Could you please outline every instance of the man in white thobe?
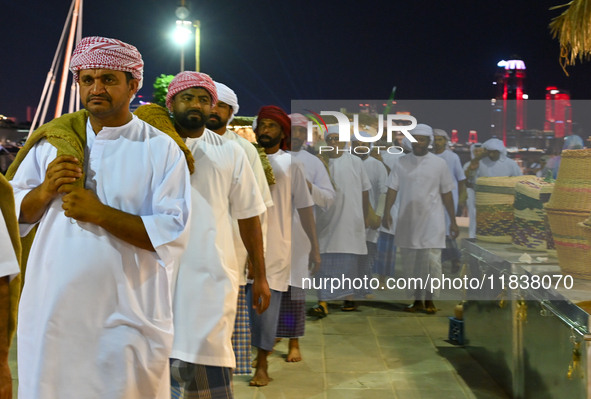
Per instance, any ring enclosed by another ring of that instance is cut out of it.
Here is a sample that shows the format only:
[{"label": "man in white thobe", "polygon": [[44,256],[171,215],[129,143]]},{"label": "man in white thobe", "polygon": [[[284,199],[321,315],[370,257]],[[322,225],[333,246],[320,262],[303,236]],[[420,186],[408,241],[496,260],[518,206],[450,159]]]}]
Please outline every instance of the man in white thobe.
[{"label": "man in white thobe", "polygon": [[[466,183],[467,199],[467,203],[469,222],[469,238],[476,238],[476,212],[475,197],[474,184],[467,180]],[[481,143],[475,143],[470,146],[471,159],[473,159],[482,153],[484,150]],[[463,166],[464,171],[466,176],[468,175],[468,170],[471,166],[471,161],[467,161]]]},{"label": "man in white thobe", "polygon": [[192,225],[187,248],[175,270],[173,303],[175,334],[171,355],[172,397],[205,396],[228,399],[233,398],[232,370],[235,366],[235,357],[232,350],[231,339],[236,313],[239,280],[238,276],[243,267],[237,263],[232,234],[232,219],[238,220],[241,238],[252,261],[255,274],[254,289],[256,306],[261,313],[266,310],[270,294],[266,279],[261,228],[258,216],[266,210],[251,168],[241,147],[233,141],[227,140],[205,128],[211,105],[217,103],[217,92],[214,84],[207,74],[186,71],[178,74],[170,83],[167,98],[167,107],[173,112],[175,128],[195,158],[195,173],[191,176],[192,196]]},{"label": "man in white thobe", "polygon": [[[431,127],[419,123],[414,130],[409,131],[418,142],[412,143],[413,153],[403,156],[394,166],[387,183],[388,190],[383,221],[384,227],[388,228],[390,224],[390,210],[399,195],[400,203],[395,238],[395,245],[400,248],[403,266],[407,280],[407,295],[414,296],[415,302],[405,309],[412,312],[425,310],[429,314],[435,314],[437,310],[432,299],[438,295],[439,291],[433,288],[427,278],[442,278],[440,257],[441,249],[445,247],[445,227],[444,208],[451,220],[450,232],[452,237],[457,237],[459,229],[456,223],[451,192],[455,186],[445,161],[428,151],[428,147],[434,136]],[[409,282],[410,277],[420,279],[423,283],[414,285]],[[425,290],[421,289],[425,285]]]},{"label": "man in white thobe", "polygon": [[[215,82],[218,100],[211,110],[206,127],[224,138],[235,142],[241,146],[254,173],[255,179],[267,209],[273,206],[270,190],[266,175],[260,158],[267,155],[261,155],[253,144],[229,129],[227,127],[239,111],[238,99],[234,91],[223,83]],[[246,269],[248,253],[241,239],[238,221],[234,218],[233,225],[233,234],[237,261],[241,268],[239,275],[239,285],[238,302],[232,340],[232,344],[236,358],[236,367],[233,375],[252,375],[251,361],[250,328],[245,292],[246,282]],[[267,215],[266,211],[259,215],[263,237],[263,245],[265,245],[267,226]]]},{"label": "man in white thobe", "polygon": [[[371,188],[369,191],[369,210],[368,223],[369,227],[366,230],[366,243],[368,252],[366,256],[360,255],[357,278],[371,280],[378,249],[377,246],[379,235],[378,229],[381,224],[381,216],[377,216],[376,212],[381,213],[378,209],[378,205],[381,199],[383,207],[385,196],[387,189],[386,184],[388,176],[386,167],[383,163],[369,155],[371,148],[371,143],[366,143],[358,140],[356,136],[352,136],[351,146],[352,152],[362,160],[364,168],[371,184]],[[357,291],[357,296],[370,299],[372,294],[371,286],[364,286]],[[366,137],[372,137],[368,133],[361,131],[360,135]]]},{"label": "man in white thobe", "polygon": [[470,167],[467,169],[469,181],[475,184],[476,180],[480,177],[518,176],[522,176],[522,170],[515,161],[507,157],[507,150],[501,140],[494,138],[483,143],[482,147],[485,151],[478,156],[472,159]]},{"label": "man in white thobe", "polygon": [[190,181],[186,160],[178,146],[170,137],[140,120],[129,112],[129,103],[141,85],[143,62],[136,48],[114,39],[89,37],[80,41],[73,53],[70,68],[80,85],[80,97],[86,110],[49,122],[71,121],[80,116],[86,127],[81,144],[82,156],[59,155],[51,136],[35,142],[19,165],[12,181],[22,236],[26,235],[36,224],[38,228],[29,256],[19,313],[18,330],[19,397],[41,399],[79,398],[126,399],[170,398],[168,361],[173,339],[172,303],[170,289],[173,261],[181,255],[186,245],[187,227],[190,215]]},{"label": "man in white thobe", "polygon": [[[285,151],[289,148],[291,125],[288,115],[280,108],[275,106],[265,106],[259,110],[255,132],[259,144],[264,147],[274,171],[276,182],[271,188],[274,205],[269,211],[269,221],[266,258],[267,276],[271,290],[271,299],[268,311],[261,315],[251,311],[252,344],[257,348],[257,361],[255,374],[250,383],[251,386],[264,386],[270,382],[267,359],[268,355],[273,349],[279,324],[279,315],[283,297],[290,294],[290,287],[302,288],[302,279],[308,277],[308,263],[320,264],[320,256],[314,223],[313,202],[306,183],[304,166]],[[248,283],[247,292],[252,289],[252,285]],[[248,295],[249,305],[253,303]]]},{"label": "man in white thobe", "polygon": [[[449,149],[449,145],[450,139],[447,133],[441,129],[433,129],[434,134],[433,147],[434,154],[445,160],[457,187],[452,190],[452,195],[454,202],[454,213],[457,213],[458,205],[464,205],[467,195],[465,186],[466,178],[459,156]],[[442,252],[442,263],[451,259],[451,272],[456,273],[460,270],[461,264],[460,260],[461,256],[455,239],[451,237],[449,228],[451,223],[449,216],[445,213],[446,225],[446,247]]]},{"label": "man in white thobe", "polygon": [[[360,255],[367,255],[367,247],[365,237],[366,222],[369,211],[369,192],[371,184],[363,166],[363,161],[350,153],[350,148],[345,149],[346,142],[339,142],[339,133],[338,126],[331,126],[325,134],[327,146],[323,148],[323,152],[328,149],[330,175],[335,185],[336,197],[334,204],[325,212],[318,212],[317,217],[318,237],[322,259],[322,266],[316,274],[316,280],[323,281],[327,278],[347,279],[352,282],[357,276],[357,267]],[[344,299],[342,311],[351,311],[355,310],[353,285],[344,281],[340,287],[333,290],[329,287],[316,288],[319,303],[310,310],[310,314],[320,317],[324,317],[329,313],[326,301]]]}]

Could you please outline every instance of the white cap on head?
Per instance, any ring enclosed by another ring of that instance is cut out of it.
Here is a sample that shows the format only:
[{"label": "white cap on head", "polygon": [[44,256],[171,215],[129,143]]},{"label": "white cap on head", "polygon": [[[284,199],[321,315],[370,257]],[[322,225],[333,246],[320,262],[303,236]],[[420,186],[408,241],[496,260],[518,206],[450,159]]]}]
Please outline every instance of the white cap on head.
[{"label": "white cap on head", "polygon": [[507,149],[504,145],[503,141],[496,138],[491,138],[482,144],[482,148],[489,151],[499,151],[501,157],[506,157],[507,153]]},{"label": "white cap on head", "polygon": [[417,126],[413,129],[409,131],[410,134],[414,136],[415,135],[425,136],[430,138],[430,143],[432,143],[433,139],[433,129],[429,126],[425,124],[417,124]]},{"label": "white cap on head", "polygon": [[446,132],[442,129],[433,129],[433,135],[435,136],[439,136],[444,137],[449,141],[451,140]]},{"label": "white cap on head", "polygon": [[340,130],[338,125],[331,125],[333,126],[328,126],[328,130],[326,131],[324,135],[324,138],[325,142],[329,134],[339,134]]},{"label": "white cap on head", "polygon": [[234,91],[224,84],[218,82],[214,82],[215,84],[218,97],[218,101],[221,101],[231,106],[232,108],[232,117],[228,121],[229,124],[233,120],[234,116],[238,114],[239,108],[238,100],[236,95]]}]

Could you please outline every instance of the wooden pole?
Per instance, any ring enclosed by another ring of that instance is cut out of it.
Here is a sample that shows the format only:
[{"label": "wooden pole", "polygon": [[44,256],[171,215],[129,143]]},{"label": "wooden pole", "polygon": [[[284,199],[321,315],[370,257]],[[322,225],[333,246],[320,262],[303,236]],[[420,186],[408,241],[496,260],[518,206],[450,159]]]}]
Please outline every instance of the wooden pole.
[{"label": "wooden pole", "polygon": [[64,65],[61,78],[59,91],[55,114],[55,118],[61,117],[66,89],[67,85],[67,80],[74,38],[75,35],[79,10],[80,0],[76,0],[70,28],[69,36],[66,48],[66,52],[64,60]]}]

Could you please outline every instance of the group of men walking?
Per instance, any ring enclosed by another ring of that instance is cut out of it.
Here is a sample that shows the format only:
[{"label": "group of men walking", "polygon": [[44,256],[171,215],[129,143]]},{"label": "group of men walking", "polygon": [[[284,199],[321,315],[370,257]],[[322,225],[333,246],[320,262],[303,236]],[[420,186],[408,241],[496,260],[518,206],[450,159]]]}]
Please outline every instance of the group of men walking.
[{"label": "group of men walking", "polygon": [[[323,159],[303,150],[308,120],[301,114],[288,115],[277,106],[261,107],[254,126],[258,147],[226,128],[239,109],[237,95],[228,87],[199,72],[181,72],[170,82],[165,108],[145,104],[132,115],[128,105],[143,83],[143,60],[135,47],[118,40],[89,36],[80,41],[72,56],[70,69],[79,85],[84,110],[58,118],[34,131],[6,175],[11,185],[2,180],[2,253],[8,245],[16,256],[0,260],[0,302],[15,305],[20,289],[19,270],[20,246],[14,231],[20,229],[26,272],[18,314],[19,397],[24,398],[232,398],[232,374],[250,374],[250,348],[258,348],[252,386],[269,384],[267,358],[279,338],[289,339],[288,362],[301,361],[298,338],[304,335],[306,309],[303,282],[311,274],[318,278],[379,276],[393,276],[395,248],[401,248],[403,268],[409,278],[441,275],[440,251],[458,235],[452,191],[463,178],[461,167],[453,180],[446,158],[428,152],[434,132],[428,125],[418,125],[412,132],[412,153],[382,162],[366,154],[357,157],[346,150],[333,126],[324,133],[327,144],[339,149]],[[317,289],[319,303],[310,312],[322,318],[328,314],[327,300],[344,300],[342,311],[355,310],[355,298],[371,296],[371,290],[344,288],[334,291]],[[408,292],[416,301],[407,310],[436,313],[431,290]],[[0,398],[10,396],[10,373],[0,357]],[[7,313],[0,328],[9,339],[14,325]],[[10,338],[0,351],[7,352]]]}]

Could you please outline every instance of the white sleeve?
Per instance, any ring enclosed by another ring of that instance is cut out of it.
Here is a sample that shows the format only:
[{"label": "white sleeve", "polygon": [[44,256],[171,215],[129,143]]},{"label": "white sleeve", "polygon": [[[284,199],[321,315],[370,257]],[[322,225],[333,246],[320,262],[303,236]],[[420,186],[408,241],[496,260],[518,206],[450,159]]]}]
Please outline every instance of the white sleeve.
[{"label": "white sleeve", "polygon": [[312,197],[315,204],[316,205],[326,210],[331,207],[334,202],[336,195],[328,173],[326,169],[320,160],[315,159],[315,163],[310,165],[310,167],[314,168],[314,178],[312,182]]},{"label": "white sleeve", "polygon": [[[43,138],[33,146],[20,164],[14,177],[10,182],[14,190],[16,214],[18,219],[20,213],[20,209],[24,198],[29,192],[41,184],[44,180],[48,165],[57,157],[57,149]],[[21,237],[26,236],[36,224],[19,223],[19,228]]]},{"label": "white sleeve", "polygon": [[360,168],[361,177],[362,191],[367,191],[371,190],[372,187],[371,182],[369,178],[361,160],[359,159],[361,163]]},{"label": "white sleeve", "polygon": [[445,164],[446,167],[442,167],[440,177],[441,175],[440,184],[440,193],[443,194],[447,193],[452,191],[456,186],[454,179],[452,176],[446,163]]},{"label": "white sleeve", "polygon": [[458,155],[456,154],[455,153],[454,170],[454,176],[457,182],[462,181],[466,179],[466,176],[462,167],[461,162]]},{"label": "white sleeve", "polygon": [[262,197],[253,171],[250,165],[247,161],[245,152],[239,145],[231,141],[226,144],[235,147],[233,152],[235,160],[231,186],[229,196],[231,214],[234,219],[246,219],[260,215],[265,212],[267,208]]},{"label": "white sleeve", "polygon": [[251,154],[247,154],[253,172],[262,197],[265,204],[267,208],[273,207],[273,202],[269,186],[267,180],[265,172],[259,154],[257,150],[253,145],[249,143],[254,151],[251,151]]},{"label": "white sleeve", "polygon": [[293,158],[290,166],[291,170],[291,188],[294,208],[299,209],[310,207],[314,205],[314,202],[308,188],[305,177],[305,173],[303,165],[299,162],[297,162]]},{"label": "white sleeve", "polygon": [[399,190],[398,164],[394,164],[388,177],[387,183],[386,184],[387,188],[397,191]]},{"label": "white sleeve", "polygon": [[155,182],[151,193],[147,193],[152,196],[152,215],[141,216],[143,222],[151,242],[159,258],[159,263],[163,266],[171,265],[173,261],[181,256],[187,246],[190,215],[191,193],[190,176],[184,155],[172,140],[168,148],[168,154],[164,154],[156,161],[156,165],[160,164],[165,166],[162,171],[155,171]]},{"label": "white sleeve", "polygon": [[15,253],[2,211],[0,209],[0,277],[9,276],[10,280],[20,272],[18,261]]},{"label": "white sleeve", "polygon": [[380,162],[378,165],[378,171],[377,169],[378,176],[378,180],[379,194],[382,194],[387,193],[387,185],[388,175],[386,167]]}]

